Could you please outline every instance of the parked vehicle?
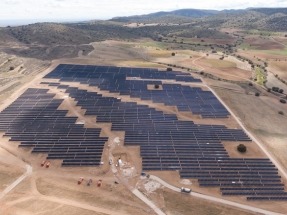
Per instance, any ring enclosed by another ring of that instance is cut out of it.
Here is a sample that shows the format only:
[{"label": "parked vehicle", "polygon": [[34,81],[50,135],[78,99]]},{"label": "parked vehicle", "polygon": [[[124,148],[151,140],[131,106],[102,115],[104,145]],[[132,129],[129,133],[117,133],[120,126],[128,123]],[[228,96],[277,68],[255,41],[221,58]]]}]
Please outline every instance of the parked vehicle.
[{"label": "parked vehicle", "polygon": [[192,192],[191,191],[191,189],[182,187],[181,190],[181,192],[188,193]]}]

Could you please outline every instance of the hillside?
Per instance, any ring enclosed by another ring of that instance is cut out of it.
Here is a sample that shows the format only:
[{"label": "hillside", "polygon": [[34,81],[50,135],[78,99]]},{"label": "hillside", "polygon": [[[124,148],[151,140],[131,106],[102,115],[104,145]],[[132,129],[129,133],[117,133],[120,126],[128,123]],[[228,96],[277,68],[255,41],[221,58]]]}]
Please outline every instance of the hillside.
[{"label": "hillside", "polygon": [[119,25],[96,23],[74,24],[39,23],[33,24],[23,26],[0,28],[0,44],[6,53],[26,57],[30,57],[45,60],[49,60],[67,57],[73,57],[77,56],[79,51],[83,51],[84,55],[89,53],[94,48],[88,43],[110,39],[127,39],[137,37],[133,34],[129,33],[129,30]]},{"label": "hillside", "polygon": [[169,12],[165,12],[163,11],[149,14],[145,15],[141,15],[125,17],[116,17],[111,19],[112,21],[123,22],[143,22],[150,23],[154,22],[161,23],[169,23],[167,22],[173,23],[177,23],[190,22],[192,19],[197,18],[210,16],[214,15],[218,13],[218,11],[214,10],[208,10],[188,9],[180,9],[182,10],[177,10]]},{"label": "hillside", "polygon": [[175,23],[179,24],[186,23],[195,23],[201,27],[204,23],[204,27],[210,28],[219,27],[232,27],[250,29],[269,30],[282,31],[286,31],[286,26],[285,22],[287,14],[287,8],[248,8],[250,9],[230,10],[224,10],[220,11],[212,10],[206,10],[188,9],[178,10],[167,12],[161,12],[144,15],[125,17],[116,17],[110,20],[114,21],[128,23]]}]

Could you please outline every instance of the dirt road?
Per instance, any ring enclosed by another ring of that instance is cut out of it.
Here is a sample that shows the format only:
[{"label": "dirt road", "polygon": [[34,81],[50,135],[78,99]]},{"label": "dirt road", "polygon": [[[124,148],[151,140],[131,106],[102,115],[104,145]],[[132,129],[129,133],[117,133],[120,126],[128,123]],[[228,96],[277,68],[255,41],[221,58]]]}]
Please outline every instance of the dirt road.
[{"label": "dirt road", "polygon": [[[273,212],[250,206],[226,200],[219,198],[214,197],[198,193],[192,192],[190,194],[191,196],[199,198],[217,203],[226,205],[239,208],[257,213],[269,215],[284,215],[282,214]],[[169,184],[158,177],[156,176],[150,175],[150,179],[152,179],[158,182],[165,187],[172,190],[176,192],[181,192],[181,189]]]}]

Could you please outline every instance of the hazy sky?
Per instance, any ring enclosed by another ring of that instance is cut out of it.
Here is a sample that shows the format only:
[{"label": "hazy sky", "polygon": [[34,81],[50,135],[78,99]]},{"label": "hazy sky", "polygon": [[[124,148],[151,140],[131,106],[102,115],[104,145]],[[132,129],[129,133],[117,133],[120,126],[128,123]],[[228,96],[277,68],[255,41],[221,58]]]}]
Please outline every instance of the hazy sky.
[{"label": "hazy sky", "polygon": [[68,20],[106,19],[117,16],[125,16],[139,14],[146,14],[151,12],[164,11],[186,8],[211,9],[235,9],[253,7],[287,7],[287,0],[201,0],[199,1],[189,0],[115,0],[0,0],[0,22],[8,20],[22,20],[45,21]]}]

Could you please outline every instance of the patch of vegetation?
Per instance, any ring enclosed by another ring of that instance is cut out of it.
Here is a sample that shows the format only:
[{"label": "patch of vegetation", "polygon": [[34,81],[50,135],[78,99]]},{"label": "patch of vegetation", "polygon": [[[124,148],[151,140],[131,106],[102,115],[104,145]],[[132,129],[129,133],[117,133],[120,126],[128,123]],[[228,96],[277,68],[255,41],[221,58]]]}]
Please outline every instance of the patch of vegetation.
[{"label": "patch of vegetation", "polygon": [[264,84],[266,80],[266,75],[265,75],[263,70],[261,68],[257,67],[256,66],[255,72],[256,70],[256,75],[257,83],[261,85],[265,85]]},{"label": "patch of vegetation", "polygon": [[241,153],[245,153],[247,151],[247,147],[243,144],[239,144],[237,147],[237,150]]}]

